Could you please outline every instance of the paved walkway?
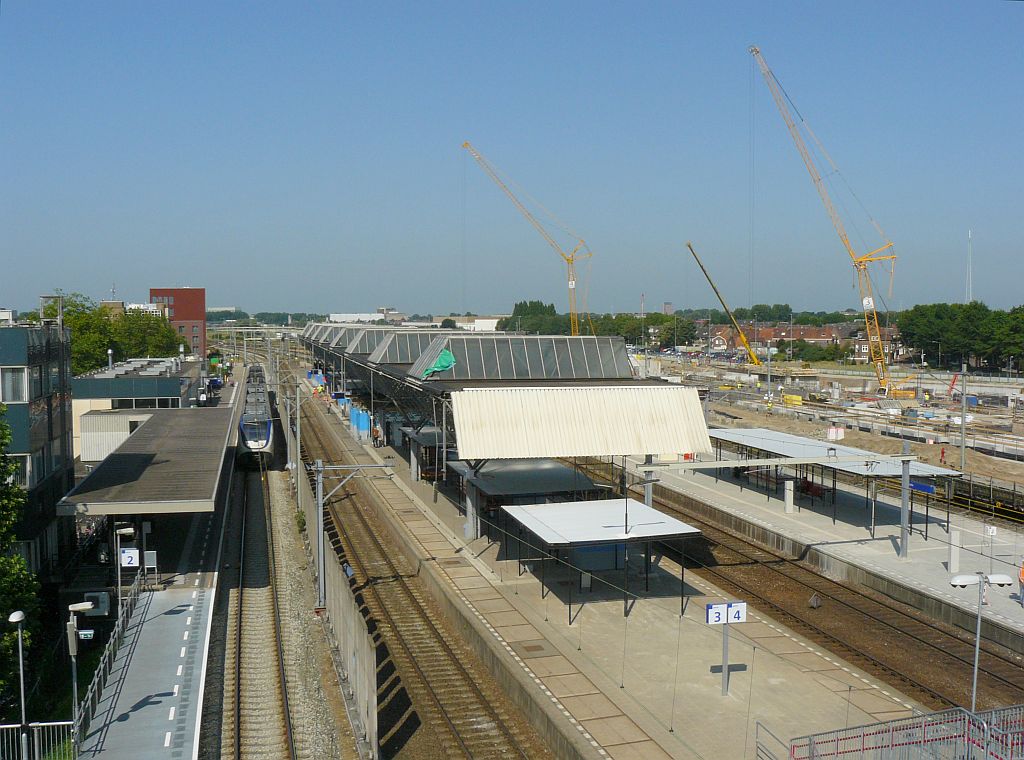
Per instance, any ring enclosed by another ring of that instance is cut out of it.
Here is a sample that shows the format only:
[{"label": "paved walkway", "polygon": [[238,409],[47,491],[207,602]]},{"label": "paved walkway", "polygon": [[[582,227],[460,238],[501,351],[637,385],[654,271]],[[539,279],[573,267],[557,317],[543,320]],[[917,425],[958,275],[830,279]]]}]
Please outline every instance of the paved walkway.
[{"label": "paved walkway", "polygon": [[211,589],[182,585],[158,592],[143,593],[133,614],[97,711],[82,742],[81,756],[131,760],[139,758],[192,758],[198,727],[197,710],[201,688]]},{"label": "paved walkway", "polygon": [[[1015,582],[1011,588],[991,588],[988,593],[988,605],[983,608],[983,617],[1024,634],[1024,618],[1017,578],[1020,565],[1024,558],[1024,526],[1009,527],[1001,520],[994,535],[990,535],[991,525],[976,517],[952,514],[947,527],[945,507],[930,510],[926,539],[924,514],[920,505],[915,508],[913,530],[908,546],[908,560],[899,559],[900,507],[894,498],[878,499],[874,537],[871,532],[871,510],[865,504],[864,492],[852,492],[839,483],[834,521],[831,500],[799,498],[799,512],[785,514],[782,498],[727,475],[715,481],[714,471],[699,471],[683,474],[659,467],[655,473],[661,484],[804,543],[824,553],[872,571],[957,606],[970,613],[977,615],[977,588],[953,589],[949,584],[950,529],[960,531],[959,574],[969,574],[979,570],[1009,575]],[[630,461],[630,469],[637,469],[640,459]]]},{"label": "paved walkway", "polygon": [[[373,458],[394,457],[395,479],[369,481],[389,504],[392,519],[405,529],[418,554],[429,560],[450,592],[493,638],[493,648],[537,686],[539,700],[550,701],[565,718],[567,732],[575,732],[594,757],[629,758],[753,758],[756,739],[766,728],[784,740],[809,733],[908,715],[917,705],[769,619],[751,613],[747,624],[731,626],[729,694],[722,696],[722,628],[704,625],[704,603],[726,599],[718,590],[688,574],[686,607],[680,616],[679,566],[662,557],[652,572],[650,593],[631,603],[626,617],[621,590],[595,576],[595,588],[581,596],[566,573],[548,565],[546,596],[533,572],[519,573],[515,551],[506,552],[504,540],[482,538],[468,544],[462,539],[464,520],[453,503],[427,483],[411,482],[404,450],[363,448]],[[348,435],[348,425],[337,416],[335,424],[340,435]],[[633,589],[644,585],[639,571],[629,581]],[[621,570],[604,579],[612,585],[621,580]],[[568,603],[572,593],[571,621]]]}]

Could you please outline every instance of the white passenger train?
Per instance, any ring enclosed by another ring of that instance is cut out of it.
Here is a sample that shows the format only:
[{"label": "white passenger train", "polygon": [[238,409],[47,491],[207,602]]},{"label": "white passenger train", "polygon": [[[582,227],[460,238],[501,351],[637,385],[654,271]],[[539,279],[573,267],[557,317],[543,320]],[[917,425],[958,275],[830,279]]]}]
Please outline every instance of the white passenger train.
[{"label": "white passenger train", "polygon": [[239,425],[238,450],[238,459],[241,465],[260,465],[267,466],[272,462],[274,453],[274,430],[272,409],[263,366],[254,364],[250,369],[246,380],[244,406]]}]

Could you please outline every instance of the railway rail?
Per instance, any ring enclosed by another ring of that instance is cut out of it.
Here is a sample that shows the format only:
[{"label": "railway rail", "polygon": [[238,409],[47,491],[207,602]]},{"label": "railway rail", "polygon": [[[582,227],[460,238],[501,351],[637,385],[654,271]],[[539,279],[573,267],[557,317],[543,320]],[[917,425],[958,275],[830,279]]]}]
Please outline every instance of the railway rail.
[{"label": "railway rail", "polygon": [[[775,619],[933,709],[969,704],[974,651],[974,635],[934,620],[912,608],[871,591],[850,586],[822,576],[793,557],[763,547],[712,522],[685,505],[689,498],[675,493],[672,501],[656,493],[653,504],[662,511],[678,516],[702,530],[705,552],[690,544],[685,560],[699,566],[697,573],[724,590],[748,600]],[[980,709],[1024,702],[1024,657],[1000,646],[983,641],[979,662],[978,691]],[[584,465],[591,475],[608,479],[607,462],[600,467]],[[808,604],[813,594],[818,596],[820,608]]]},{"label": "railway rail", "polygon": [[[369,489],[353,480],[345,492],[326,505],[325,524],[354,572],[354,578],[402,676],[402,680],[424,722],[433,728],[441,745],[434,748],[435,757],[504,758],[546,758],[553,757],[522,715],[513,707],[484,668],[465,649],[458,650],[418,580],[394,550],[386,547],[368,507],[372,498]],[[370,460],[366,455],[337,440],[323,429],[323,409],[314,412],[303,409],[313,435],[304,438],[304,447],[314,438],[318,457],[337,462],[355,463]]]},{"label": "railway rail", "polygon": [[239,533],[234,538],[237,559],[231,577],[221,576],[236,591],[229,612],[229,634],[225,656],[225,692],[223,729],[231,735],[222,737],[222,757],[239,758],[297,758],[288,699],[288,688],[275,579],[277,568],[269,517],[269,498],[266,469],[261,465],[259,471],[247,473],[239,515],[234,522]]}]

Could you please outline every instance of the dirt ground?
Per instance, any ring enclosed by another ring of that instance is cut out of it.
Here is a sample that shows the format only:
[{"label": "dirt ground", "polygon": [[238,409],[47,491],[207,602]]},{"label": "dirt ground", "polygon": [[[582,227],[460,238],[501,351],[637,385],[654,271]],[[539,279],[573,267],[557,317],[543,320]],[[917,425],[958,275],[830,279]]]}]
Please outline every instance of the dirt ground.
[{"label": "dirt ground", "polygon": [[[764,427],[783,432],[824,440],[827,434],[827,424],[823,422],[810,422],[779,414],[768,415],[763,412],[735,405],[717,403],[710,406],[711,412],[718,411],[741,418],[735,421],[714,413],[709,422],[726,426]],[[1024,463],[988,456],[968,449],[966,453],[966,472],[973,473],[975,477],[989,478],[993,477],[1003,481],[1024,483]],[[903,442],[899,439],[847,429],[842,443],[854,447],[889,455],[901,454]],[[920,461],[937,466],[959,469],[960,452],[958,447],[946,444],[946,464],[939,462],[943,445],[920,443],[911,440],[911,453],[918,456]]]}]

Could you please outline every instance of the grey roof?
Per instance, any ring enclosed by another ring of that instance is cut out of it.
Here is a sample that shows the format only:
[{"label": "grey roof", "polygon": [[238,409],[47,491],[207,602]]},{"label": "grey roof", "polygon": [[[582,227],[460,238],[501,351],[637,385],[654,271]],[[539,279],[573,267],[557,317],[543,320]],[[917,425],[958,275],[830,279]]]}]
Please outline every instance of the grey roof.
[{"label": "grey roof", "polygon": [[502,510],[549,545],[590,545],[677,538],[701,533],[697,529],[633,499],[628,499],[628,532],[626,532],[626,500],[618,498],[595,501],[569,502],[519,506],[501,506]]},{"label": "grey roof", "polygon": [[409,426],[403,426],[399,429],[411,439],[424,446],[430,447],[439,446],[443,443],[443,433],[439,428],[432,426],[425,426],[419,430]]},{"label": "grey roof", "polygon": [[235,408],[225,407],[172,410],[148,410],[152,415],[113,453],[101,462],[91,474],[58,503],[58,514],[121,515],[213,511]]},{"label": "grey roof", "polygon": [[455,356],[455,365],[450,369],[430,375],[430,380],[478,380],[501,381],[515,380],[632,379],[632,373],[623,338],[615,336],[519,336],[491,335],[453,335],[437,337],[409,370],[409,375],[419,379],[446,348]]},{"label": "grey roof", "polygon": [[[709,429],[710,439],[738,444],[783,457],[796,458],[811,458],[820,457],[824,466],[850,474],[868,477],[900,477],[902,473],[901,462],[890,459],[887,455],[842,445],[832,441],[823,441],[762,428],[744,429]],[[910,462],[910,475],[915,477],[959,476],[960,472],[919,462]],[[828,463],[827,459],[832,455],[830,450],[834,450],[834,457],[864,457],[864,462],[842,462]]]},{"label": "grey roof", "polygon": [[597,490],[591,478],[566,465],[551,459],[525,459],[521,460],[497,460],[486,462],[475,475],[467,462],[456,460],[448,462],[448,467],[470,482],[488,496],[539,496],[547,494],[593,491]]}]

